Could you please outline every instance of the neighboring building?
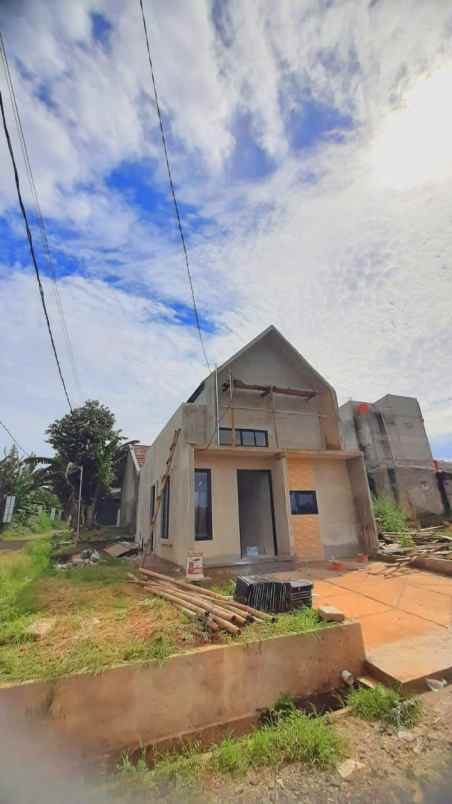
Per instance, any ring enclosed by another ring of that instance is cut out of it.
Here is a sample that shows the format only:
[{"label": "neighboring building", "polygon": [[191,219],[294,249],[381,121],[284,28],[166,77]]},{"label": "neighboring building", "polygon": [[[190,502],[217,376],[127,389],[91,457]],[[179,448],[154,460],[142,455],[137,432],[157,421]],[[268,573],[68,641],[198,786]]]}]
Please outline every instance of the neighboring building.
[{"label": "neighboring building", "polygon": [[350,401],[340,407],[340,415],[342,426],[343,444],[346,449],[360,449],[364,455],[370,488],[373,494],[388,496],[401,504],[409,515],[443,514],[443,505],[437,482],[431,450],[418,401],[414,398],[389,394],[374,403]]},{"label": "neighboring building", "polygon": [[435,467],[438,486],[446,515],[450,515],[452,511],[452,461],[444,460],[434,460],[434,465]]},{"label": "neighboring building", "polygon": [[[376,532],[363,459],[359,450],[342,450],[340,442],[338,407],[334,390],[272,325],[202,382],[187,402],[178,409],[149,450],[140,477],[136,539],[162,557],[183,566],[190,551],[202,551],[206,564],[226,565],[243,561],[296,557],[306,560],[316,560],[372,551],[376,543]],[[152,534],[151,520],[160,503]],[[171,445],[176,440],[173,458],[169,461]]]},{"label": "neighboring building", "polygon": [[121,488],[119,523],[121,527],[126,528],[132,533],[135,533],[136,527],[136,517],[140,471],[144,464],[149,446],[137,443],[128,445],[128,450],[125,462]]}]

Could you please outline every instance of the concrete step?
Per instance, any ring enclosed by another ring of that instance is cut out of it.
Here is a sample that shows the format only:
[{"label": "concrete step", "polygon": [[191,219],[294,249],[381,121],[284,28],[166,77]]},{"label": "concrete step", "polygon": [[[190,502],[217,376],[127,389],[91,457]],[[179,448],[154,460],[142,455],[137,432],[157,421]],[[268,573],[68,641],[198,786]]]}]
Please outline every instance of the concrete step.
[{"label": "concrete step", "polygon": [[445,628],[443,633],[434,632],[383,645],[368,652],[366,659],[366,669],[375,678],[388,685],[399,685],[402,691],[411,692],[424,692],[428,690],[425,679],[430,678],[445,679],[452,682],[452,631]]}]

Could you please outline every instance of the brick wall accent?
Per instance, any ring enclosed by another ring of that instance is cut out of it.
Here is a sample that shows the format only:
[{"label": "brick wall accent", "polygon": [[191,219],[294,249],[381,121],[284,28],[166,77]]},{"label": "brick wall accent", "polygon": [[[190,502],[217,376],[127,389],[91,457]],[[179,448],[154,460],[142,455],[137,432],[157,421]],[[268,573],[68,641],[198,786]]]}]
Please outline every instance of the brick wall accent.
[{"label": "brick wall accent", "polygon": [[[290,515],[290,526],[293,532],[295,553],[302,560],[324,560],[324,553],[320,533],[320,509],[318,515]],[[290,458],[288,462],[288,490],[316,490],[316,484],[313,464],[305,460]]]}]

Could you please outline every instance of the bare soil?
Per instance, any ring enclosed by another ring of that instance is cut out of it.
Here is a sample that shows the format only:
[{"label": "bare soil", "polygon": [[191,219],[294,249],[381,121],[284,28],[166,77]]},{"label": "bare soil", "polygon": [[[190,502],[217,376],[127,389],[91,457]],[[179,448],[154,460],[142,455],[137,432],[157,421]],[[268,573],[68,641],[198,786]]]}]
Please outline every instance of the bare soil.
[{"label": "bare soil", "polygon": [[347,780],[343,780],[336,769],[321,771],[297,764],[286,766],[277,770],[261,770],[248,774],[246,778],[231,780],[213,779],[205,800],[219,802],[248,802],[246,804],[304,802],[308,804],[342,804],[346,802],[388,804],[392,802],[452,802],[452,688],[447,688],[437,693],[428,693],[422,696],[424,712],[420,725],[411,731],[397,734],[377,723],[370,723],[348,716],[337,721],[337,729],[346,740],[348,756],[363,764]]}]

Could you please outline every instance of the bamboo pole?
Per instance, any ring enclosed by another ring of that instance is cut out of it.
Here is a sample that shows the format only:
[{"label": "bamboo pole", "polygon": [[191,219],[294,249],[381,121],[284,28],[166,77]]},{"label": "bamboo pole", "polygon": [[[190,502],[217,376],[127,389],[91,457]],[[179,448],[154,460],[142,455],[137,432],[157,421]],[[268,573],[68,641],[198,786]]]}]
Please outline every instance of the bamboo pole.
[{"label": "bamboo pole", "polygon": [[189,601],[172,594],[166,590],[161,588],[154,587],[150,585],[146,585],[144,588],[152,593],[165,599],[175,603],[186,607],[191,609],[194,613],[205,615],[205,609],[196,605]]},{"label": "bamboo pole", "polygon": [[[210,597],[223,602],[225,601],[225,597],[220,594],[204,588],[205,587],[194,587],[193,585],[183,581],[157,572],[142,568],[139,568],[139,572],[148,576],[149,577],[168,582],[189,590],[192,592],[196,590],[196,593],[206,597]],[[262,612],[244,604],[228,599],[229,606],[230,605],[247,612],[261,619],[266,620],[274,621],[274,617],[264,612]]]},{"label": "bamboo pole", "polygon": [[[246,624],[246,619],[235,613],[218,606],[212,602],[208,602],[193,595],[183,592],[173,591],[166,586],[166,592],[171,594],[175,597],[182,601],[187,601],[193,605],[201,608],[206,611],[210,612],[219,616],[224,620],[231,622],[235,620],[241,624]],[[152,588],[153,590],[162,588],[162,584],[148,584],[145,588]]]},{"label": "bamboo pole", "polygon": [[[194,604],[163,589],[157,585],[155,586],[147,584],[144,588],[161,597],[168,600],[181,608],[188,607],[192,608],[195,613],[206,615],[210,615],[214,622],[232,634],[236,635],[241,633],[239,628],[220,614],[221,610],[214,606],[215,610],[208,608],[199,608]],[[207,624],[209,624],[209,619],[207,619]]]},{"label": "bamboo pole", "polygon": [[237,626],[230,622],[215,614],[214,613],[213,617],[216,623],[217,623],[225,630],[234,635],[239,635],[241,632]]}]

